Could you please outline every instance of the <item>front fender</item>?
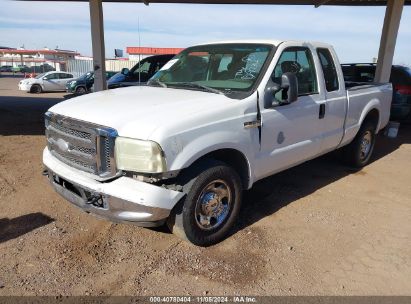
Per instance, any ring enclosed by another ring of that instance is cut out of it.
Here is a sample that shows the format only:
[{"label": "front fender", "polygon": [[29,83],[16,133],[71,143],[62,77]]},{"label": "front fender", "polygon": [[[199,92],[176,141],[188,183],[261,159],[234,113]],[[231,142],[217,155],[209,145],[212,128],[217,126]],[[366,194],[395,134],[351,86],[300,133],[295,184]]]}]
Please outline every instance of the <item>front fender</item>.
[{"label": "front fender", "polygon": [[212,133],[203,134],[188,142],[184,143],[176,137],[172,139],[169,146],[175,146],[170,148],[168,153],[166,152],[167,165],[170,171],[183,169],[188,167],[196,161],[206,155],[217,150],[228,149],[232,149],[242,153],[247,161],[249,175],[250,185],[252,185],[254,178],[254,174],[252,170],[252,150],[250,149],[252,146],[251,142],[246,143],[243,137],[233,134],[232,132],[220,130]]}]

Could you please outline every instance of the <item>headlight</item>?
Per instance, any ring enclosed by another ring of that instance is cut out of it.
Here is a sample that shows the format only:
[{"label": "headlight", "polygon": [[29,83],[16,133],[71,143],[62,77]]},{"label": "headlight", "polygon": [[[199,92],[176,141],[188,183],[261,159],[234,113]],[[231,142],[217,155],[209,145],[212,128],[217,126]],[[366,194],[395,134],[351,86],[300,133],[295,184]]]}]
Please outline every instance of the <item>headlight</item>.
[{"label": "headlight", "polygon": [[115,154],[116,164],[119,169],[130,171],[145,173],[160,173],[166,171],[166,166],[165,159],[163,155],[163,152],[157,143],[150,141],[137,140],[123,137],[117,137],[115,143]]},{"label": "headlight", "polygon": [[71,83],[70,81],[70,86],[73,87],[75,87],[76,83],[76,81],[72,81]]}]

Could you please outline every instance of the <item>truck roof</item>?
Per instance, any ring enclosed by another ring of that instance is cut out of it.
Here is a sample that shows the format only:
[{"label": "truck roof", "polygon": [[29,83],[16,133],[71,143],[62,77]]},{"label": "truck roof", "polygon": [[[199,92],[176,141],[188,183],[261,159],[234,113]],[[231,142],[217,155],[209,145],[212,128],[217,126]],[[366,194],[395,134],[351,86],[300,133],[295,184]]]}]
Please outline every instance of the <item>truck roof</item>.
[{"label": "truck roof", "polygon": [[245,39],[241,40],[237,40],[217,41],[202,43],[198,44],[201,45],[222,44],[236,43],[240,43],[238,44],[245,43],[266,44],[274,45],[276,47],[285,42],[292,42],[304,44],[309,44],[315,47],[328,47],[326,48],[332,47],[331,45],[326,43],[320,42],[311,41],[295,40],[283,40],[263,39]]}]

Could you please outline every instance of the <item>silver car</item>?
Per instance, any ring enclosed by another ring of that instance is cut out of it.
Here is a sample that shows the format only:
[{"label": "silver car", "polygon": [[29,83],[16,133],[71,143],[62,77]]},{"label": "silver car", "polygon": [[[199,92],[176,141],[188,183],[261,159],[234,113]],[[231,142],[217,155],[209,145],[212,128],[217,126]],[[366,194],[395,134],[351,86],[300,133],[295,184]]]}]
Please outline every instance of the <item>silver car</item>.
[{"label": "silver car", "polygon": [[65,91],[67,82],[68,82],[76,78],[73,74],[65,72],[57,71],[52,71],[45,73],[41,74],[33,78],[25,79],[20,81],[18,86],[19,90],[20,90],[32,93],[38,93],[50,91]]}]

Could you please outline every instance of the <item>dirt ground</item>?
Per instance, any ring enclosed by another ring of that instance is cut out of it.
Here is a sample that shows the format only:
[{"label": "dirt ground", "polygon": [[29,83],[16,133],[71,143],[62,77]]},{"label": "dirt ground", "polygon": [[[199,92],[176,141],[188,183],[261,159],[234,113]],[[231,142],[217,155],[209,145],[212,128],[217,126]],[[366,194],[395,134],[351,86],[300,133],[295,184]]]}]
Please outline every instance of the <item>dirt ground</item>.
[{"label": "dirt ground", "polygon": [[114,224],[84,213],[55,194],[42,175],[41,153],[45,145],[42,114],[52,105],[62,100],[63,92],[34,95],[16,91],[18,79],[0,77],[0,295],[236,295],[411,295],[411,126],[401,126],[398,138],[390,139],[380,136],[377,141],[373,162],[361,171],[354,171],[340,164],[335,155],[328,155],[259,182],[252,190],[245,193],[245,199],[239,222],[231,237],[219,244],[209,248],[199,248],[179,240],[165,229],[152,230],[124,224]]}]

